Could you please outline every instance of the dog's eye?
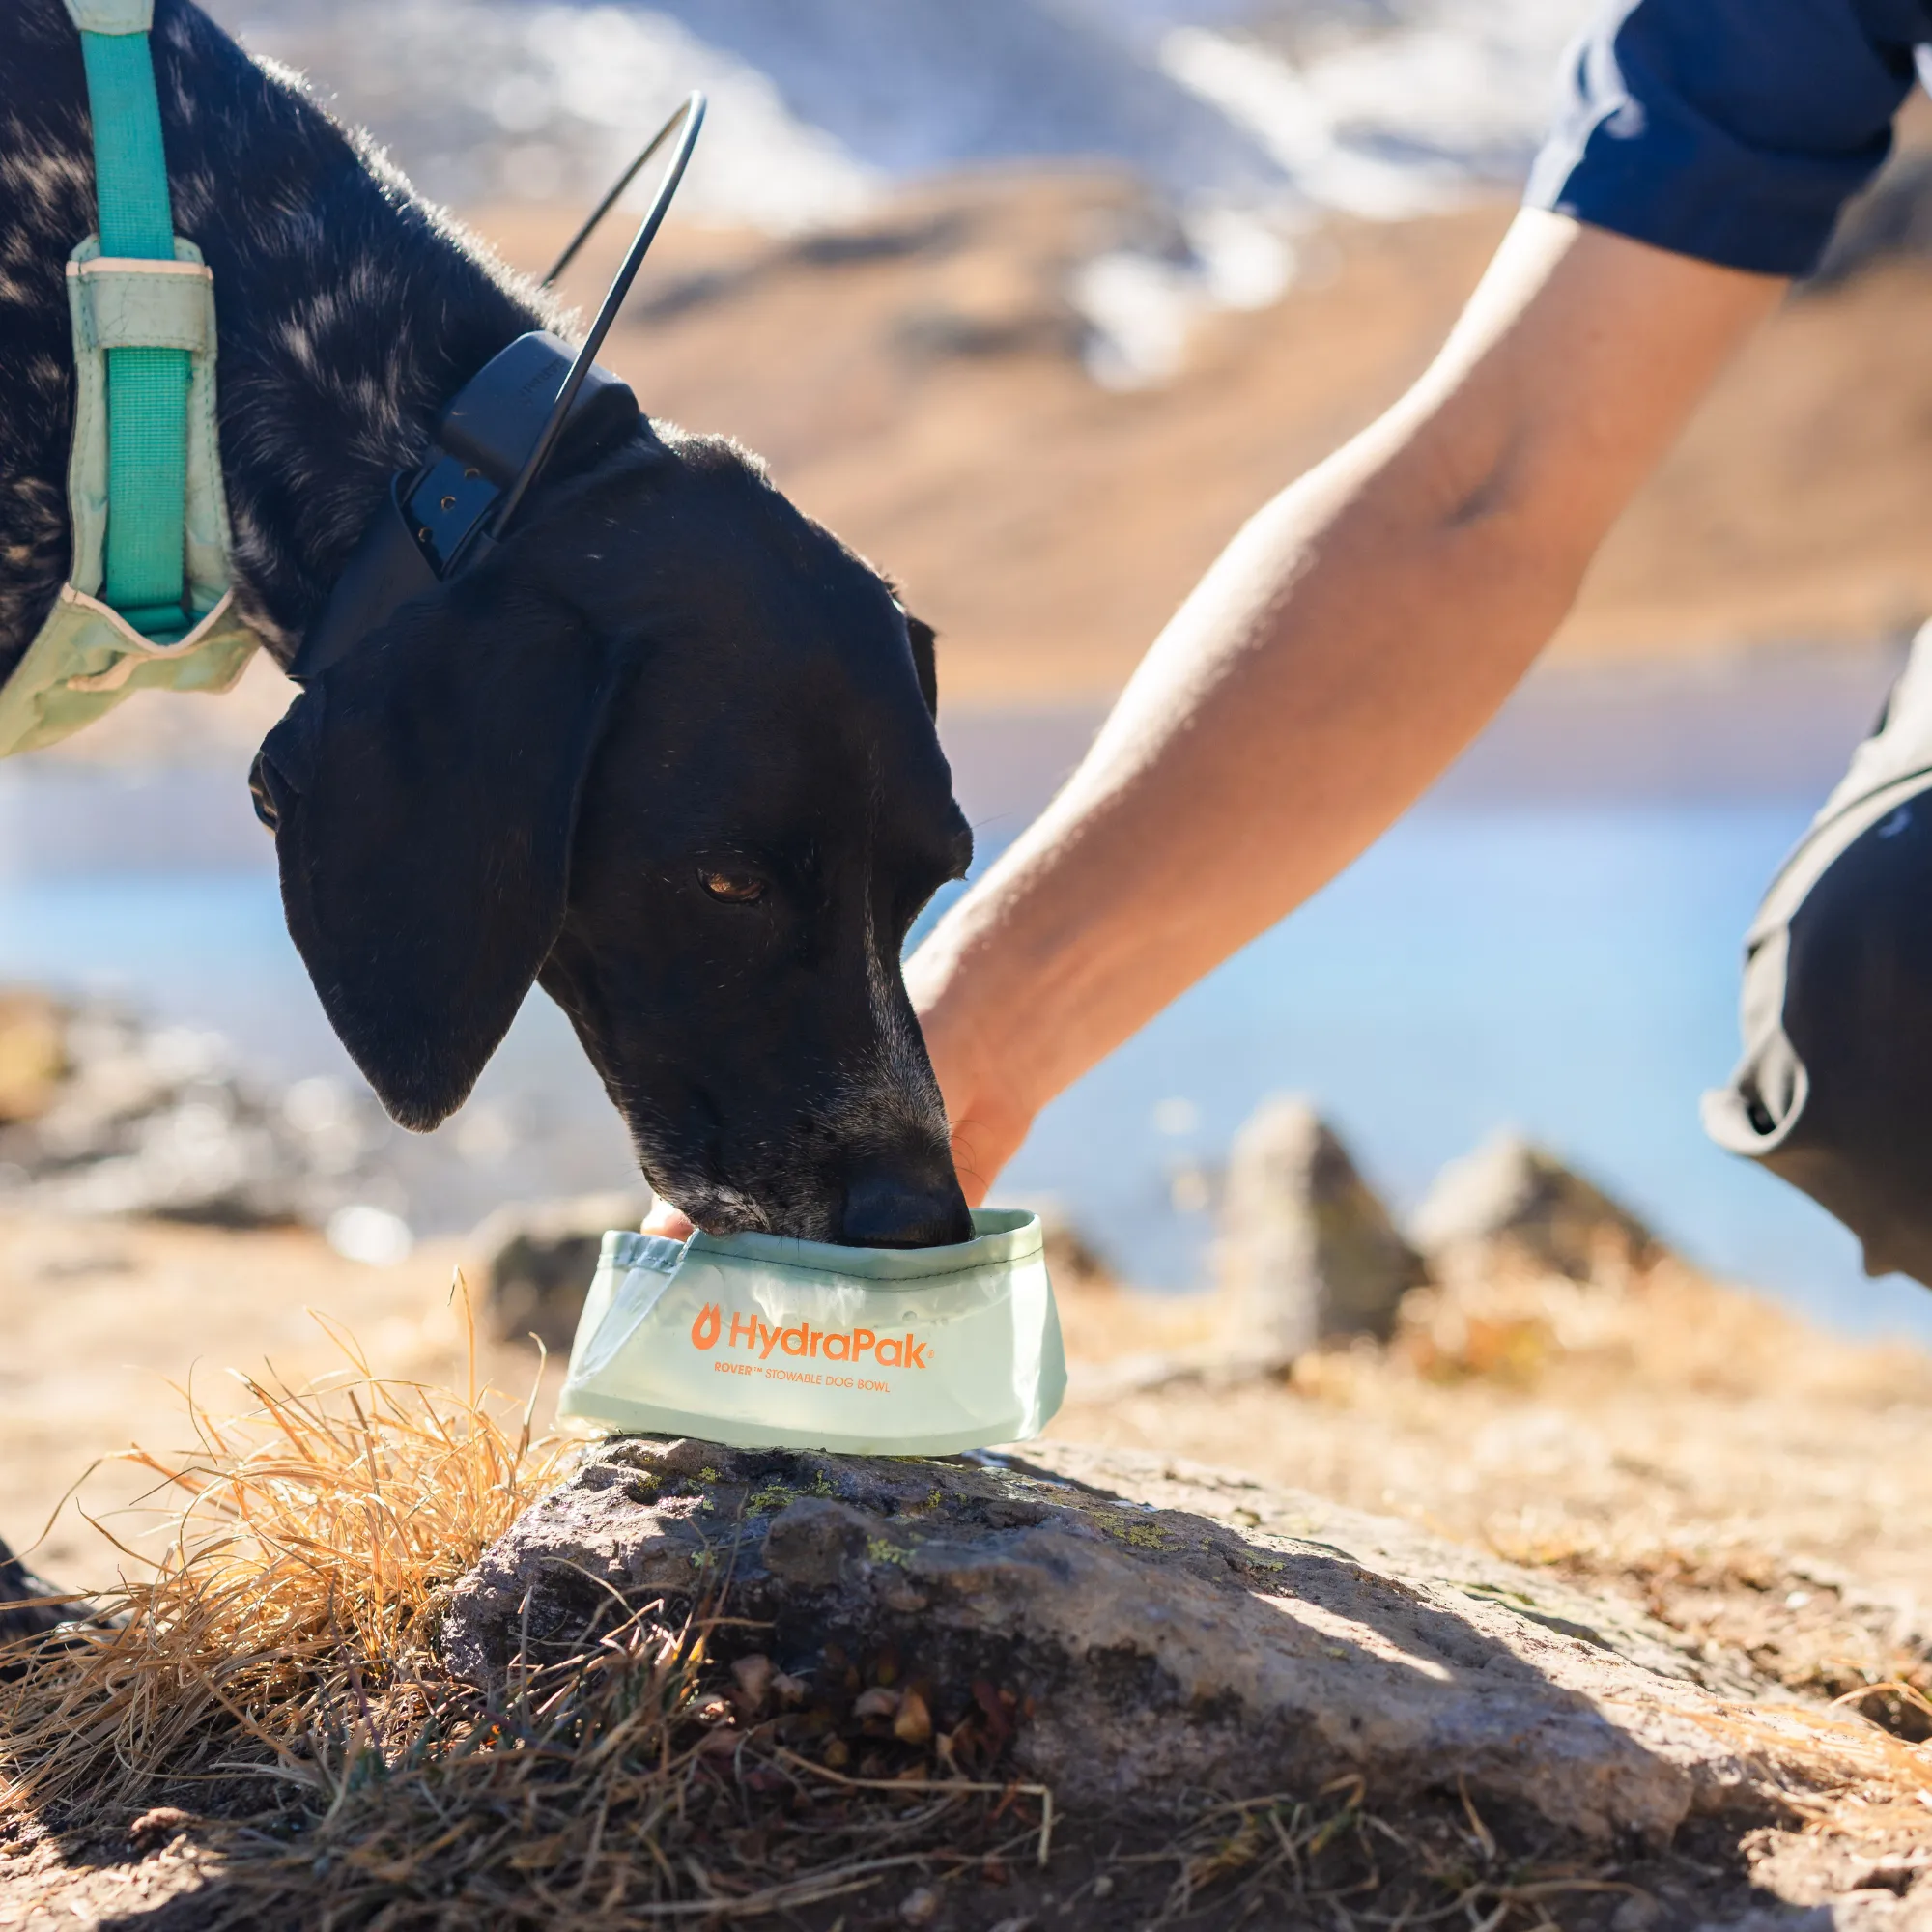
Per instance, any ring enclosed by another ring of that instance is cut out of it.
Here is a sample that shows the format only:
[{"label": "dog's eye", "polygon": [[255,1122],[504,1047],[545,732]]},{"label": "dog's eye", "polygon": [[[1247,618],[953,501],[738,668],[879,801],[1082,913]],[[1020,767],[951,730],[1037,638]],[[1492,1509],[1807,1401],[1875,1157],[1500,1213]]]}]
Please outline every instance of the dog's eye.
[{"label": "dog's eye", "polygon": [[766,882],[753,874],[713,869],[700,869],[698,876],[703,889],[716,899],[732,904],[749,904],[760,900],[766,893]]}]

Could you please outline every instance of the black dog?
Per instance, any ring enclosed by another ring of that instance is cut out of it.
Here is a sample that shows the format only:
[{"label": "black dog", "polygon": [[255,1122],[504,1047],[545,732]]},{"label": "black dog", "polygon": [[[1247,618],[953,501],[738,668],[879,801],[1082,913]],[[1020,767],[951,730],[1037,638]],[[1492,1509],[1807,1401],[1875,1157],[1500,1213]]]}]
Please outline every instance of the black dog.
[{"label": "black dog", "polygon": [[[629,1127],[646,1178],[702,1226],[881,1245],[929,1245],[969,1235],[938,1093],[898,972],[903,935],[931,892],[965,869],[972,846],[935,734],[931,632],[903,614],[888,583],[774,491],[757,463],[728,443],[640,421],[632,433],[541,484],[497,555],[406,607],[360,650],[315,679],[265,745],[261,782],[273,813],[289,924],[343,1040],[398,1121],[428,1129],[461,1104],[534,980],[563,1007]],[[157,0],[153,38],[177,231],[199,244],[215,276],[221,440],[239,604],[281,663],[289,664],[397,469],[418,459],[439,411],[494,354],[549,319],[532,292],[486,260],[283,76],[253,63],[186,0]],[[0,673],[12,668],[46,613],[68,568],[67,472],[73,382],[63,264],[95,221],[90,125],[78,40],[60,0],[8,0],[0,24]]]}]

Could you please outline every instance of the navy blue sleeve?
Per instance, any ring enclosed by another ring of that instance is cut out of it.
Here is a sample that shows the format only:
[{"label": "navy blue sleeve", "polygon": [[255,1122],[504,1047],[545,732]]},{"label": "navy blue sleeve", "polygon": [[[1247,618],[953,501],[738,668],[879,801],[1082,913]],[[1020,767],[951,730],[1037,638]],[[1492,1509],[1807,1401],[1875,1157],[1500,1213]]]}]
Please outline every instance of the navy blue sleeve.
[{"label": "navy blue sleeve", "polygon": [[1572,51],[1558,121],[1531,174],[1525,201],[1676,252],[1739,269],[1779,275],[1801,275],[1816,266],[1841,205],[1868,180],[1890,151],[1891,120],[1914,82],[1913,43],[1932,35],[1927,0],[1613,0]]}]

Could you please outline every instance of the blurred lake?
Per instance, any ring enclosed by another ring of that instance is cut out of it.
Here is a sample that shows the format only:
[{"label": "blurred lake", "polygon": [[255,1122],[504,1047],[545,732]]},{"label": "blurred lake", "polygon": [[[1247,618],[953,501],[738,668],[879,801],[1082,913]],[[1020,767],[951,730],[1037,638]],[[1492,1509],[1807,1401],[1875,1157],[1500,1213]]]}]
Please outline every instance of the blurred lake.
[{"label": "blurred lake", "polygon": [[[1804,1198],[1703,1140],[1695,1102],[1732,1065],[1739,942],[1760,892],[1874,718],[1902,653],[1877,648],[1540,671],[1419,809],[1307,907],[1227,964],[1052,1106],[1008,1173],[1001,1196],[1055,1203],[1135,1282],[1178,1290],[1207,1278],[1215,1182],[1232,1134],[1263,1096],[1285,1090],[1316,1095],[1398,1210],[1412,1207],[1439,1166],[1505,1123],[1540,1139],[1626,1200],[1685,1253],[1722,1275],[1754,1284],[1842,1328],[1932,1334],[1932,1295],[1908,1281],[1866,1282],[1852,1239]],[[252,819],[242,755],[233,766],[123,771],[31,756],[0,766],[0,978],[119,994],[162,1016],[222,1032],[265,1080],[355,1073],[327,1027],[282,924],[270,840]],[[396,1203],[420,1234],[462,1228],[500,1200],[622,1184],[634,1176],[621,1128],[559,1014],[536,993],[464,1112],[426,1141],[395,1136]],[[952,714],[943,730],[984,864],[1043,806],[1093,733],[1098,709]]]}]

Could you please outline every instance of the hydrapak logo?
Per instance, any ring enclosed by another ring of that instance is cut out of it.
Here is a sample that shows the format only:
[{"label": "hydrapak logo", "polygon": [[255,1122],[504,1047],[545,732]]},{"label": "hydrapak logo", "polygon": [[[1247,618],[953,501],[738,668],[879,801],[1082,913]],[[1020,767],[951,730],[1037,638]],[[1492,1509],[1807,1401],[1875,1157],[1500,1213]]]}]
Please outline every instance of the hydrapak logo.
[{"label": "hydrapak logo", "polygon": [[[804,1321],[788,1325],[773,1326],[756,1315],[745,1316],[733,1311],[726,1339],[728,1348],[744,1350],[766,1361],[776,1352],[791,1357],[857,1363],[869,1359],[881,1366],[925,1369],[931,1343],[916,1340],[911,1333],[882,1336],[863,1325],[848,1331],[819,1331]],[[706,1304],[695,1319],[690,1333],[693,1347],[703,1351],[716,1347],[724,1331],[721,1311],[716,1304]]]}]

